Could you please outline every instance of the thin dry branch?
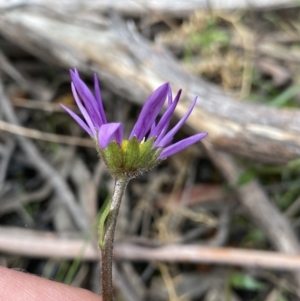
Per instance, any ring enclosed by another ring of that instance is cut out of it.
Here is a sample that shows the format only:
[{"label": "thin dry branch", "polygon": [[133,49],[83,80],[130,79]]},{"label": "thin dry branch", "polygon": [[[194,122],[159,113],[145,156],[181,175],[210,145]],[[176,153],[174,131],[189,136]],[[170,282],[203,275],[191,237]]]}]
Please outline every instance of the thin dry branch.
[{"label": "thin dry branch", "polygon": [[116,259],[130,260],[135,261],[153,261],[155,260],[167,262],[202,263],[222,264],[255,268],[264,268],[284,270],[298,270],[300,266],[300,256],[296,255],[286,255],[281,253],[261,251],[247,250],[228,248],[218,248],[193,245],[178,245],[166,246],[158,248],[148,248],[125,244],[116,244],[114,255]]},{"label": "thin dry branch", "polygon": [[[266,268],[270,269],[292,271],[300,269],[300,255],[289,255],[280,253],[272,252],[249,250],[245,250],[230,248],[217,248],[193,245],[174,245],[155,248],[150,248],[124,243],[116,242],[114,254],[116,260],[145,261],[155,261],[153,260],[168,262],[197,263],[223,264],[237,266],[256,268]],[[49,257],[56,258],[72,259],[80,257],[84,260],[94,260],[98,261],[100,257],[100,251],[91,243],[83,239],[61,237],[56,234],[48,232],[42,232],[20,228],[14,228],[0,227],[0,251],[11,254],[20,255],[28,257],[41,258]]]},{"label": "thin dry branch", "polygon": [[9,167],[9,163],[11,159],[13,153],[14,147],[15,149],[16,144],[14,139],[9,139],[6,146],[4,153],[2,155],[2,159],[0,163],[0,194],[1,196],[1,191],[4,185],[4,181],[6,176],[7,171]]},{"label": "thin dry branch", "polygon": [[57,10],[61,11],[61,10],[72,13],[79,10],[82,11],[106,11],[110,9],[114,9],[121,13],[132,16],[148,13],[165,14],[180,16],[185,16],[192,13],[198,9],[231,9],[267,9],[285,7],[293,7],[298,5],[297,1],[289,0],[233,0],[229,1],[211,0],[189,0],[185,1],[179,0],[166,1],[146,0],[117,0],[113,1],[105,0],[87,0],[67,1],[31,0],[27,1],[17,0],[9,0],[11,1],[0,0],[0,9],[13,9],[17,7],[35,6],[56,7]]},{"label": "thin dry branch", "polygon": [[300,150],[300,110],[279,109],[246,102],[239,102],[231,98],[218,88],[186,72],[167,50],[160,45],[153,45],[140,36],[132,26],[128,26],[115,16],[108,26],[100,25],[92,21],[79,24],[74,16],[73,20],[64,21],[63,18],[50,14],[19,9],[0,15],[0,32],[8,39],[26,49],[43,60],[69,67],[77,67],[82,71],[88,72],[95,71],[100,75],[102,81],[118,94],[125,95],[131,100],[141,104],[154,89],[163,82],[170,81],[174,89],[184,88],[183,98],[176,110],[177,116],[183,116],[195,96],[200,97],[196,107],[188,120],[188,124],[197,132],[202,131],[209,131],[209,140],[215,147],[256,160],[273,163],[284,163],[299,156]]},{"label": "thin dry branch", "polygon": [[94,148],[95,146],[94,142],[90,139],[83,138],[56,134],[43,132],[38,130],[26,128],[18,125],[13,124],[0,120],[0,130],[1,130],[17,135],[19,135],[34,139],[39,140],[57,143],[71,145],[81,146]]},{"label": "thin dry branch", "polygon": [[48,183],[40,188],[36,191],[29,193],[21,193],[20,195],[9,198],[2,198],[1,202],[0,203],[0,215],[6,214],[14,211],[21,206],[25,206],[26,204],[35,202],[39,202],[49,195],[52,189],[52,188]]}]

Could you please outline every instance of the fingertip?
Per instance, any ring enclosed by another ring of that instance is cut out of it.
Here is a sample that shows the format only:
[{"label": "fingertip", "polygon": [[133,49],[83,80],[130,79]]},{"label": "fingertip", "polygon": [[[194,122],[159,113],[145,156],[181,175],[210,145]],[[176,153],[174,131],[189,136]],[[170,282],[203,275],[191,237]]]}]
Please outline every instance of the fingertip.
[{"label": "fingertip", "polygon": [[68,301],[102,301],[101,297],[87,290],[73,287],[60,283],[22,272],[2,267],[0,267],[0,300],[13,301],[25,301],[23,300],[38,301],[42,300],[45,301],[61,300]]}]

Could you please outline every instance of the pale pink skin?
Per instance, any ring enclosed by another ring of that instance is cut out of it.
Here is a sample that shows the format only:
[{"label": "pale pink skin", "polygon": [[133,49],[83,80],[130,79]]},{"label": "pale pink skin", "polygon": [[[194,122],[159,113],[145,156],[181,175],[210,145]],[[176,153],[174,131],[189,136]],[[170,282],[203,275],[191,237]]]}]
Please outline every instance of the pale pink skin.
[{"label": "pale pink skin", "polygon": [[11,301],[22,301],[26,300],[31,301],[51,301],[55,300],[60,301],[102,301],[102,298],[86,290],[69,286],[26,273],[2,267],[0,267],[0,300]]}]

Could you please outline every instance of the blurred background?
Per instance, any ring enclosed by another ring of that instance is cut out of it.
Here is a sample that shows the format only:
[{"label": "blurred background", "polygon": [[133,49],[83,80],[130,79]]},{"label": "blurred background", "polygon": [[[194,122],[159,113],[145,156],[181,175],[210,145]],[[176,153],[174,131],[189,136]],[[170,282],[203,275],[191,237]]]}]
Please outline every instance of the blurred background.
[{"label": "blurred background", "polygon": [[27,1],[0,1],[0,265],[21,270],[100,293],[100,259],[96,241],[98,210],[110,194],[114,183],[104,164],[98,157],[92,141],[83,131],[60,107],[60,102],[77,111],[70,89],[69,69],[76,67],[87,84],[93,89],[93,73],[99,76],[103,101],[108,120],[122,122],[128,135],[147,96],[162,83],[169,81],[175,94],[182,87],[183,92],[173,123],[183,116],[194,97],[198,95],[198,104],[185,125],[175,138],[179,140],[197,132],[207,131],[210,135],[199,143],[167,159],[157,168],[140,178],[132,180],[123,201],[118,223],[115,245],[114,284],[116,288],[116,300],[133,301],[147,300],[194,301],[287,301],[300,300],[300,247],[299,238],[300,216],[300,17],[299,1],[279,0],[250,1],[178,0],[174,1],[134,0],[112,1],[98,0],[55,1],[41,0]]}]

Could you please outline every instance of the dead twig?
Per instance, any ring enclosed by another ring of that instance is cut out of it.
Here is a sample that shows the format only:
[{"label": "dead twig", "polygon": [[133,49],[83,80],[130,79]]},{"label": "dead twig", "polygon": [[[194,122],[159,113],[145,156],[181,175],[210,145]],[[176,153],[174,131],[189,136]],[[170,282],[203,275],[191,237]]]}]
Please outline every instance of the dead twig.
[{"label": "dead twig", "polygon": [[6,176],[7,168],[8,170],[10,160],[12,156],[15,146],[16,145],[15,140],[10,138],[11,139],[8,139],[7,145],[3,154],[2,155],[2,159],[0,165],[0,196],[2,192],[3,191],[1,191],[4,185],[4,181]]},{"label": "dead twig", "polygon": [[42,187],[35,191],[30,193],[23,193],[16,197],[2,199],[0,203],[0,215],[1,215],[12,212],[21,206],[25,206],[26,204],[35,202],[39,202],[49,195],[52,189],[52,187],[48,184],[46,184],[42,186]]},{"label": "dead twig", "polygon": [[127,0],[112,2],[108,0],[78,0],[75,2],[64,1],[34,0],[27,1],[21,0],[12,0],[10,1],[0,0],[0,10],[7,11],[32,6],[51,7],[55,6],[57,10],[73,13],[75,11],[92,11],[96,10],[105,12],[110,9],[113,9],[126,15],[135,16],[151,12],[173,15],[182,17],[189,15],[198,9],[204,9],[209,10],[213,9],[220,10],[228,9],[226,10],[245,9],[249,8],[254,9],[267,9],[285,7],[294,7],[298,5],[296,1],[290,0],[266,0],[262,1],[258,0],[233,0],[229,1],[209,0],[190,0],[186,1],[176,0],[171,1],[139,0],[132,1]]},{"label": "dead twig", "polygon": [[[35,166],[40,173],[49,181],[53,187],[61,202],[67,207],[75,222],[78,227],[86,232],[89,230],[89,224],[87,221],[87,219],[81,211],[75,200],[75,198],[73,194],[69,188],[66,183],[56,170],[41,156],[38,150],[33,143],[23,136],[17,136],[17,139],[25,153]],[[14,125],[18,125],[18,120],[16,115],[14,112],[10,102],[4,92],[3,85],[2,81],[0,79],[0,106],[7,120]]]},{"label": "dead twig", "polygon": [[70,145],[74,145],[78,146],[87,147],[91,148],[95,146],[92,140],[90,139],[83,138],[56,134],[43,132],[38,130],[26,128],[19,125],[14,124],[6,122],[2,120],[0,120],[0,130],[2,130],[16,135],[20,135],[26,137],[34,139],[39,140],[57,143]]},{"label": "dead twig", "polygon": [[[203,131],[209,132],[208,138],[215,147],[258,161],[273,163],[285,163],[299,156],[300,148],[300,110],[279,109],[247,102],[239,102],[225,94],[221,89],[186,72],[170,53],[160,45],[151,44],[138,33],[133,24],[129,26],[114,15],[109,27],[93,27],[88,25],[66,22],[53,16],[20,9],[0,15],[0,31],[7,38],[43,60],[69,67],[77,66],[81,71],[86,72],[96,71],[100,76],[102,81],[118,94],[123,95],[125,90],[128,99],[141,104],[154,89],[164,81],[170,81],[174,89],[183,88],[184,94],[176,109],[177,116],[183,116],[187,110],[193,97],[198,96],[199,100],[193,112],[187,122],[196,132]],[[99,53],[99,48],[106,50]]]},{"label": "dead twig", "polygon": [[[300,255],[293,255],[274,252],[236,249],[232,248],[217,248],[204,246],[190,245],[173,245],[154,248],[148,248],[130,244],[117,242],[115,246],[114,256],[117,260],[146,261],[180,262],[185,263],[203,263],[222,264],[236,266],[256,268],[263,268],[287,271],[296,271],[300,269]],[[62,237],[56,234],[48,232],[42,232],[20,228],[14,228],[0,227],[0,251],[12,254],[20,255],[28,257],[41,258],[45,257],[71,259],[78,257],[83,248],[82,260],[99,260],[100,256],[99,250],[91,243],[79,238],[67,238],[66,234]]]},{"label": "dead twig", "polygon": [[[17,98],[12,99],[12,104],[14,107],[18,107],[23,108],[35,110],[40,110],[52,113],[55,112],[60,112],[58,113],[65,112],[62,108],[61,109],[60,103],[55,103],[45,102],[34,100],[21,98],[15,97]],[[68,107],[77,113],[78,109],[76,107],[68,104]]]}]

